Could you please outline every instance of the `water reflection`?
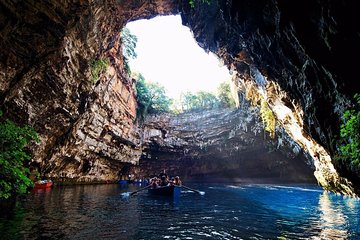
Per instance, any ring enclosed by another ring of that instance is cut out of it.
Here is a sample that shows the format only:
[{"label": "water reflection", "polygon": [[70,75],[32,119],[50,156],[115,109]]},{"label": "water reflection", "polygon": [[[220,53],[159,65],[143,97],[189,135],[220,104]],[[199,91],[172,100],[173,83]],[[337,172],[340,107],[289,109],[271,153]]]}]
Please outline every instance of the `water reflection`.
[{"label": "water reflection", "polygon": [[346,227],[348,224],[343,212],[341,208],[336,206],[332,201],[328,192],[324,192],[320,197],[319,200],[320,219],[319,224],[320,232],[319,236],[314,237],[311,239],[337,239],[341,240],[344,239],[348,239],[349,235]]},{"label": "water reflection", "polygon": [[[50,191],[38,191],[34,192],[25,200],[18,203],[11,214],[14,219],[5,222],[8,224],[1,225],[3,221],[0,217],[0,230],[7,235],[0,237],[3,239],[105,239],[131,239],[131,236],[135,235],[139,224],[139,215],[137,199],[134,198],[126,202],[122,202],[115,185],[100,185],[98,186],[88,186],[58,187]],[[124,218],[124,216],[132,216],[128,218]]]},{"label": "water reflection", "polygon": [[148,240],[167,239],[307,239],[360,239],[360,230],[359,221],[360,203],[358,199],[348,198],[325,192],[317,187],[281,186],[253,186],[227,187],[223,185],[217,185],[197,188],[206,190],[206,196],[184,191],[179,199],[171,199],[147,195],[146,190],[128,198],[123,198],[121,193],[134,191],[142,187],[110,185],[61,187],[57,187],[49,191],[40,191],[34,192],[26,199],[17,203],[14,209],[5,214],[0,214],[0,239],[144,239]]}]

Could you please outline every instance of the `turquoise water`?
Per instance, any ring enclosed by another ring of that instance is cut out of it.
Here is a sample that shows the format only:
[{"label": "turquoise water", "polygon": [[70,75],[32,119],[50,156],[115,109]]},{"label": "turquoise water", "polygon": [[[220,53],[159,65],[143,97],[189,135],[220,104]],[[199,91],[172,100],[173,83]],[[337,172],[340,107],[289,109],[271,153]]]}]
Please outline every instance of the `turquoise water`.
[{"label": "turquoise water", "polygon": [[183,239],[360,239],[360,201],[356,199],[325,192],[317,186],[305,185],[187,185],[205,192],[204,196],[190,191],[184,191],[179,199],[175,199],[160,197],[149,197],[145,191],[129,197],[124,197],[124,193],[134,191],[142,186],[130,185],[124,186],[113,184],[99,185],[56,187],[48,191],[41,190],[33,192],[24,199],[18,202],[13,209],[0,213],[0,239]]}]

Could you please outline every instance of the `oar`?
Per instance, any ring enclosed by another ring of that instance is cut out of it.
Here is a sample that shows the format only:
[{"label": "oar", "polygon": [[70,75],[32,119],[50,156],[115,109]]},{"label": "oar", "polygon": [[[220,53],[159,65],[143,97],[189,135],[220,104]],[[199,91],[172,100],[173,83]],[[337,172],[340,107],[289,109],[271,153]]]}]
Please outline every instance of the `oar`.
[{"label": "oar", "polygon": [[130,192],[130,196],[131,196],[139,192],[151,187],[151,185],[149,185],[145,187],[131,193]]},{"label": "oar", "polygon": [[201,195],[204,195],[205,193],[205,192],[190,188],[183,185],[181,185],[181,187],[186,189],[197,193]]}]

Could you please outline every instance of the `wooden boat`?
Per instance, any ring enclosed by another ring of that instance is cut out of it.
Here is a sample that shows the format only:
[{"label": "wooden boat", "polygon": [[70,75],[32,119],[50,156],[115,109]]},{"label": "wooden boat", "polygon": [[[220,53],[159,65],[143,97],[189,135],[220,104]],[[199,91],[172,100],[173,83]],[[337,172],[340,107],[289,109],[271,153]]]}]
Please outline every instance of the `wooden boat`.
[{"label": "wooden boat", "polygon": [[148,189],[148,193],[151,195],[167,196],[174,197],[179,197],[181,193],[181,188],[180,186],[176,186],[172,185],[174,186],[162,186],[154,188],[150,188]]},{"label": "wooden boat", "polygon": [[118,183],[121,184],[148,184],[148,181],[146,180],[119,180]]},{"label": "wooden boat", "polygon": [[119,184],[128,184],[129,181],[127,180],[119,180]]},{"label": "wooden boat", "polygon": [[43,189],[50,188],[53,184],[54,183],[50,180],[43,180],[35,182],[34,189]]},{"label": "wooden boat", "polygon": [[145,180],[129,180],[128,183],[137,184],[146,184],[149,182]]}]

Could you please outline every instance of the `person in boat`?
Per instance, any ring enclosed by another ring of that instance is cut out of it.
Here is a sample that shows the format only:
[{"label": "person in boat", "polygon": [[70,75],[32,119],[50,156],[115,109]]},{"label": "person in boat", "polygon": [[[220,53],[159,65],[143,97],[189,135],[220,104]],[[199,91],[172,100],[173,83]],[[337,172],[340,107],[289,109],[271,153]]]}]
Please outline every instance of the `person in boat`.
[{"label": "person in boat", "polygon": [[168,185],[170,186],[174,186],[175,182],[175,181],[174,177],[171,177],[171,178]]},{"label": "person in boat", "polygon": [[159,177],[161,180],[164,175],[166,179],[167,177],[168,179],[168,175],[166,173],[165,169],[162,171],[161,172],[159,175]]},{"label": "person in boat", "polygon": [[179,176],[176,176],[174,179],[174,185],[179,186],[183,185],[182,184],[182,183]]},{"label": "person in boat", "polygon": [[166,176],[164,174],[161,178],[160,186],[166,186],[170,183],[169,182]]},{"label": "person in boat", "polygon": [[158,186],[157,178],[155,177],[153,178],[151,178],[150,181],[149,185],[153,188],[157,188]]}]

